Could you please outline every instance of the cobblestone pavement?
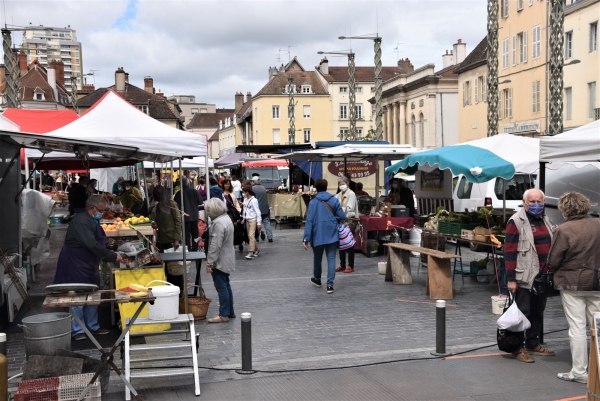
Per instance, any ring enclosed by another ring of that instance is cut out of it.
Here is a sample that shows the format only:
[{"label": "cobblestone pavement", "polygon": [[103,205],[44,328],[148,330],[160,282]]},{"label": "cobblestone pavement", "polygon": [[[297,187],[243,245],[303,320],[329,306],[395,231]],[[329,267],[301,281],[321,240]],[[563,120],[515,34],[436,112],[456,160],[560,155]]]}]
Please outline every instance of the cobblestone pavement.
[{"label": "cobblestone pavement", "polygon": [[[435,347],[435,302],[425,295],[426,268],[418,268],[419,258],[411,258],[413,285],[393,285],[378,274],[377,264],[383,257],[368,258],[357,252],[354,274],[336,274],[334,294],[327,295],[325,287],[316,288],[309,281],[312,274],[312,252],[301,248],[302,231],[293,229],[275,229],[273,243],[260,242],[260,257],[246,261],[244,252],[236,252],[236,269],[231,278],[236,318],[225,324],[209,324],[205,321],[195,323],[199,337],[199,363],[201,367],[224,370],[200,370],[201,384],[243,380],[248,383],[260,378],[273,377],[274,373],[257,373],[249,378],[234,372],[241,367],[240,313],[252,312],[252,337],[253,369],[268,371],[337,367],[427,357]],[[449,351],[458,352],[488,346],[478,352],[495,352],[495,322],[498,318],[491,313],[491,296],[498,294],[497,286],[477,282],[474,278],[467,277],[463,286],[459,275],[454,281],[454,299],[447,302],[447,347]],[[550,298],[545,315],[545,332],[559,331],[545,336],[548,346],[568,351],[567,325],[559,298]],[[169,394],[194,393],[190,378],[174,379],[137,381],[134,386],[144,389],[176,388]],[[9,370],[12,375],[22,370],[24,358],[24,341],[21,333],[8,336]],[[208,313],[209,317],[218,314],[218,297],[210,277],[203,268],[201,278],[207,296],[213,300]],[[123,392],[120,380],[113,374],[108,396],[119,400]],[[476,260],[486,255],[471,252],[467,247],[462,247],[464,261]],[[549,380],[555,380],[555,371],[547,372]],[[182,365],[188,361],[181,360],[170,364]],[[416,361],[393,365],[410,366]],[[158,340],[148,336],[147,342]],[[95,356],[98,352],[91,350],[89,354]]]}]

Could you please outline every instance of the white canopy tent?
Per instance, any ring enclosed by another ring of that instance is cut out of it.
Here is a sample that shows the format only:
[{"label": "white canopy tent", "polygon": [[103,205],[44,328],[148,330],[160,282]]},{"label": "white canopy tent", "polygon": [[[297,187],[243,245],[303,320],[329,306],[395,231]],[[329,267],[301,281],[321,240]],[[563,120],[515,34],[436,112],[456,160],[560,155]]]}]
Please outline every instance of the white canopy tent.
[{"label": "white canopy tent", "polygon": [[346,159],[349,161],[361,160],[367,158],[376,158],[380,160],[395,160],[400,159],[407,155],[415,153],[423,149],[414,148],[410,145],[398,145],[370,144],[366,142],[359,144],[348,144],[327,148],[295,152],[281,155],[273,156],[273,158],[278,158],[302,160],[312,160],[320,157],[332,159]]},{"label": "white canopy tent", "polygon": [[540,162],[600,162],[600,119],[591,123],[555,136],[541,138],[540,153]]},{"label": "white canopy tent", "polygon": [[113,90],[109,90],[93,107],[75,121],[47,134],[56,137],[100,142],[117,145],[132,146],[138,148],[140,152],[161,155],[166,155],[172,158],[203,156],[207,155],[207,142],[205,136],[190,133],[170,127],[147,115],[125,100]]}]

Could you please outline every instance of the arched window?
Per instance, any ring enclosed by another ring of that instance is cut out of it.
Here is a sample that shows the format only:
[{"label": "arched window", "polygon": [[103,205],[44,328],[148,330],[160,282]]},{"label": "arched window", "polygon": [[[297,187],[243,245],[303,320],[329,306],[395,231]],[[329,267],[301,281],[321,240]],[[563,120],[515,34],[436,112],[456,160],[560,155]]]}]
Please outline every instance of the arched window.
[{"label": "arched window", "polygon": [[411,131],[412,137],[412,145],[416,147],[416,120],[414,114],[413,114],[411,118],[411,127],[412,133]]},{"label": "arched window", "polygon": [[424,148],[425,148],[425,122],[423,113],[420,113],[420,135],[421,147]]}]

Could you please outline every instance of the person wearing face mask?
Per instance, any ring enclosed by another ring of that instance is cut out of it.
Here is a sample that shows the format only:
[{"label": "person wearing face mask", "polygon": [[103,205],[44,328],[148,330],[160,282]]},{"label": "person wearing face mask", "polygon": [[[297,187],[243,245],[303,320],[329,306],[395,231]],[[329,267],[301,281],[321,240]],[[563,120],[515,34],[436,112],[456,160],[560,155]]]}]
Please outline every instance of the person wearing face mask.
[{"label": "person wearing face mask", "polygon": [[[105,200],[99,195],[93,195],[86,201],[85,212],[77,213],[70,223],[66,235],[64,244],[59,256],[53,284],[83,283],[100,285],[99,265],[102,260],[110,262],[119,262],[123,260],[120,255],[106,248],[106,236],[99,222],[103,212],[107,209]],[[88,328],[95,334],[104,335],[109,333],[108,329],[100,328],[98,321],[98,306],[87,305],[83,306],[72,307],[73,311]],[[74,340],[79,341],[87,338],[83,330],[79,325],[76,320],[72,320],[72,336]]]},{"label": "person wearing face mask", "polygon": [[143,197],[140,190],[133,185],[132,181],[123,181],[121,185],[122,185],[123,190],[120,196],[113,196],[113,200],[115,203],[120,202],[123,206],[125,208],[129,209],[132,213],[137,214],[142,209],[143,205]]},{"label": "person wearing face mask", "polygon": [[387,196],[386,195],[385,201],[386,203],[390,203],[393,205],[400,205],[401,203],[400,192],[400,186],[397,179],[392,179],[390,182],[390,189]]},{"label": "person wearing face mask", "polygon": [[[343,176],[338,178],[338,185],[339,191],[335,197],[337,198],[347,218],[351,218],[358,217],[358,205],[355,193],[349,187],[349,178]],[[340,258],[340,266],[336,267],[336,272],[350,273],[354,272],[354,247],[346,250],[339,250]],[[348,263],[346,268],[346,254],[348,257]]]},{"label": "person wearing face mask", "polygon": [[533,280],[538,273],[548,271],[548,259],[553,235],[549,219],[544,214],[544,193],[538,189],[528,189],[523,195],[523,208],[512,216],[506,226],[506,231],[504,257],[508,290],[513,292],[518,307],[531,323],[531,328],[523,332],[518,333],[521,339],[521,349],[513,353],[513,357],[520,361],[530,363],[535,361],[531,355],[553,356],[555,353],[540,344],[539,337],[543,321],[543,314],[546,304],[546,298],[539,297],[531,291]]}]

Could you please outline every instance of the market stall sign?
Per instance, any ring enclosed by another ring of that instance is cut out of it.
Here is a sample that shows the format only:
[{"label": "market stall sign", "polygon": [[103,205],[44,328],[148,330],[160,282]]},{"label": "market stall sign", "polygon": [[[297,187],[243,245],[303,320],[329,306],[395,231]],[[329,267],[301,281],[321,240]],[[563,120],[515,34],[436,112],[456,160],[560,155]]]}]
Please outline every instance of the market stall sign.
[{"label": "market stall sign", "polygon": [[[346,170],[350,175],[352,179],[361,178],[369,176],[376,173],[376,165],[373,161],[365,160],[362,161],[352,162],[346,162]],[[335,162],[330,162],[328,166],[328,171],[332,174],[336,176],[340,177],[344,175],[344,161],[337,161]]]}]

